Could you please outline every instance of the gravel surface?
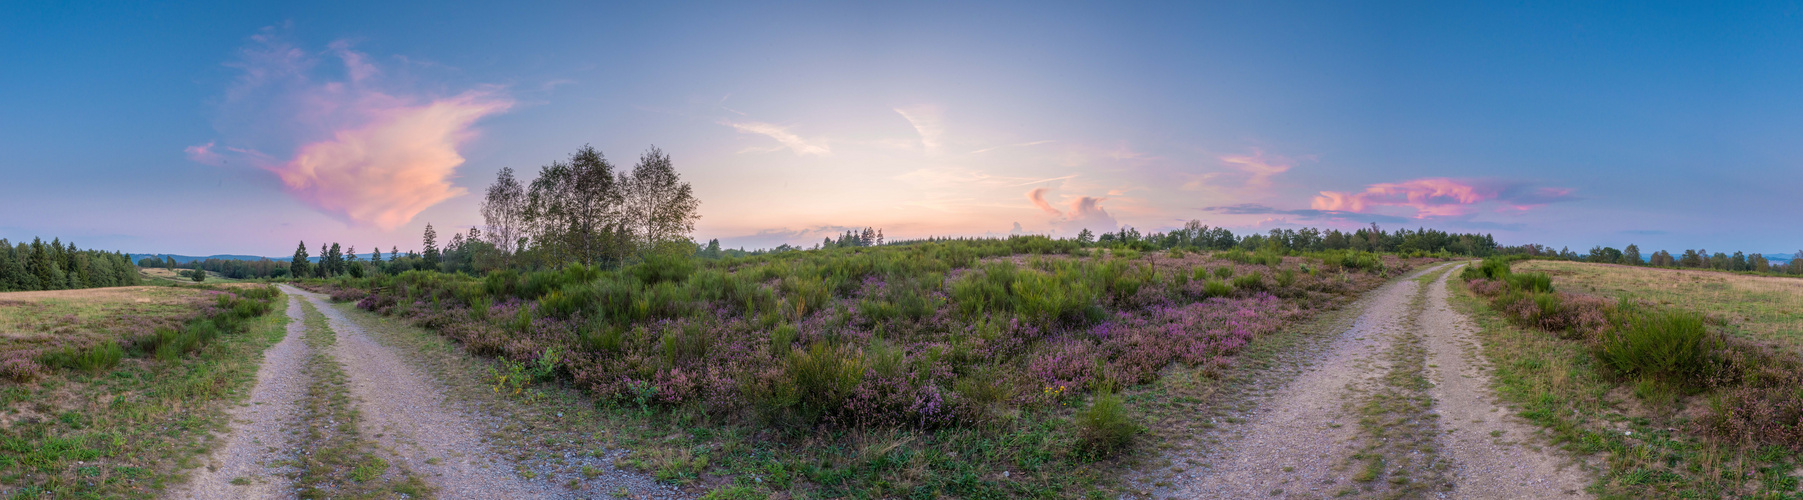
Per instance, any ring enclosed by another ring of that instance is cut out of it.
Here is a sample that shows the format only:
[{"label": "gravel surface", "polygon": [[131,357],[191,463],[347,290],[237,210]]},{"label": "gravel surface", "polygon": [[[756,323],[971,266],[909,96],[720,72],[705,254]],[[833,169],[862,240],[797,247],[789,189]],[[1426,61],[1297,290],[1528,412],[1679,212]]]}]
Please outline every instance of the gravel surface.
[{"label": "gravel surface", "polygon": [[[298,428],[298,401],[305,395],[308,382],[302,372],[309,354],[308,347],[302,338],[305,331],[301,303],[290,293],[286,311],[290,319],[284,339],[264,352],[264,361],[258,370],[257,381],[248,400],[242,405],[229,408],[230,429],[226,444],[209,455],[207,466],[195,470],[187,483],[171,490],[170,498],[215,499],[268,498],[293,498],[295,494],[287,477],[293,467],[277,463],[292,459],[295,450],[294,433]],[[239,477],[244,484],[232,484]]]},{"label": "gravel surface", "polygon": [[426,377],[394,351],[370,338],[352,315],[329,305],[324,296],[284,286],[284,290],[313,302],[337,335],[332,354],[343,366],[361,418],[362,434],[376,441],[390,459],[421,475],[435,489],[439,498],[677,498],[678,492],[641,474],[622,471],[600,458],[570,458],[577,461],[592,460],[599,475],[579,480],[580,488],[572,489],[555,482],[572,480],[558,475],[544,475],[535,480],[524,479],[514,465],[489,450],[483,439],[489,419],[463,405],[447,400],[446,391],[439,382]]},{"label": "gravel surface", "polygon": [[[1249,415],[1249,427],[1240,439],[1227,441],[1186,483],[1176,488],[1171,498],[1329,497],[1346,488],[1354,471],[1341,466],[1360,448],[1358,417],[1348,414],[1345,407],[1361,386],[1369,386],[1389,368],[1383,355],[1395,335],[1407,327],[1411,305],[1420,285],[1412,279],[1399,279],[1378,289],[1352,327],[1339,335],[1325,352],[1306,363],[1313,366]],[[1430,270],[1410,274],[1412,278]]]},{"label": "gravel surface", "polygon": [[1537,426],[1517,421],[1507,409],[1497,404],[1489,387],[1489,369],[1475,336],[1477,328],[1467,316],[1451,309],[1447,302],[1447,279],[1458,271],[1457,267],[1441,276],[1428,290],[1428,303],[1419,321],[1427,340],[1430,379],[1434,385],[1428,392],[1436,401],[1435,412],[1441,415],[1438,423],[1445,432],[1439,440],[1444,454],[1451,459],[1455,488],[1449,498],[1492,499],[1587,498],[1583,488],[1590,482],[1579,466],[1537,443],[1543,442]]}]

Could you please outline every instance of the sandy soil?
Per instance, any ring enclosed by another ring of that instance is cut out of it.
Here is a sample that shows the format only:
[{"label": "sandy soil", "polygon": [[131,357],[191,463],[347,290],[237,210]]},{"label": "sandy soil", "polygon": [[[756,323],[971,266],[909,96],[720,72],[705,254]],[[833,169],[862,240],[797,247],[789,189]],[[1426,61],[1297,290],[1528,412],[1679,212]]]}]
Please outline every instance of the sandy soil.
[{"label": "sandy soil", "polygon": [[[306,393],[308,382],[302,370],[309,355],[309,348],[302,339],[305,329],[301,303],[290,294],[286,311],[290,319],[284,339],[267,350],[249,399],[243,404],[229,409],[230,429],[225,446],[215,449],[204,466],[191,474],[189,482],[172,489],[170,498],[215,499],[268,498],[293,498],[295,494],[287,476],[293,468],[277,462],[291,458],[297,448],[294,433],[298,428],[298,402]],[[243,484],[232,484],[238,478]]]},{"label": "sandy soil", "polygon": [[1489,499],[1530,499],[1585,498],[1584,487],[1590,481],[1580,468],[1551,449],[1539,446],[1539,427],[1515,419],[1507,409],[1498,405],[1489,387],[1489,367],[1475,338],[1477,328],[1467,316],[1451,309],[1447,302],[1447,280],[1459,270],[1455,268],[1439,277],[1427,290],[1427,303],[1418,322],[1427,343],[1431,389],[1443,434],[1440,439],[1443,452],[1451,460],[1454,489],[1450,498]]}]

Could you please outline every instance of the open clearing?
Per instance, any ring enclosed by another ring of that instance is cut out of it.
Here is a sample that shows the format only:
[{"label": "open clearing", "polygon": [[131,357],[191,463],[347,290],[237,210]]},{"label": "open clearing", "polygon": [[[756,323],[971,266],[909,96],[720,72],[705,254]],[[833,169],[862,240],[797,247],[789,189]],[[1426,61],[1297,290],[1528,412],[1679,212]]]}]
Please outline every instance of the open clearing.
[{"label": "open clearing", "polygon": [[1709,314],[1725,321],[1734,327],[1733,331],[1756,340],[1782,345],[1795,352],[1803,352],[1803,279],[1746,275],[1714,271],[1656,268],[1558,261],[1533,260],[1516,264],[1517,269],[1523,272],[1543,272],[1554,277],[1556,285],[1564,289],[1610,297],[1649,301],[1657,304]]}]

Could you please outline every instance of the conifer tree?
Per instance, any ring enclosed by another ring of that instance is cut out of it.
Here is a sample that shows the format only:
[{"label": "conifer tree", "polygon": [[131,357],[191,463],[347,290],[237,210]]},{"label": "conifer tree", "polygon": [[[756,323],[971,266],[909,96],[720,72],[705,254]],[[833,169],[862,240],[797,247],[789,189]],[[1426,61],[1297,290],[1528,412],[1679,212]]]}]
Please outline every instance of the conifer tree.
[{"label": "conifer tree", "polygon": [[301,241],[297,248],[291,262],[290,270],[290,274],[297,278],[305,278],[310,275],[309,270],[307,247],[303,240]]},{"label": "conifer tree", "polygon": [[440,254],[436,242],[437,234],[432,225],[428,223],[425,228],[423,238],[423,256],[427,261],[435,264],[439,262],[440,258]]}]

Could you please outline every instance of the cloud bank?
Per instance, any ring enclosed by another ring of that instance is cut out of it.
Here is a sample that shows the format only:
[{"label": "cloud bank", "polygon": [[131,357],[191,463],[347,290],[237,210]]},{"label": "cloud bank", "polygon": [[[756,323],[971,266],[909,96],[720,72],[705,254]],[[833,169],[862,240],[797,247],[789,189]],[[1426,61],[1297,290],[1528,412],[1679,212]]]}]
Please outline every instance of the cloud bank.
[{"label": "cloud bank", "polygon": [[[261,31],[229,66],[241,72],[220,106],[219,128],[227,137],[185,149],[188,158],[202,164],[225,165],[233,159],[273,172],[296,199],[355,224],[393,230],[435,204],[467,193],[450,183],[465,160],[458,151],[477,135],[473,125],[481,118],[507,111],[514,103],[498,88],[480,88],[449,97],[432,97],[386,82],[386,72],[346,41],[333,42],[322,52],[309,52],[283,40],[273,28]],[[258,152],[258,147],[273,151],[292,150],[287,161]]]},{"label": "cloud bank", "polygon": [[1346,192],[1324,191],[1312,199],[1311,208],[1324,211],[1366,213],[1384,207],[1396,207],[1414,211],[1413,218],[1447,217],[1466,215],[1474,211],[1480,202],[1497,202],[1505,209],[1528,210],[1554,202],[1570,200],[1572,190],[1564,188],[1540,187],[1516,183],[1458,180],[1446,178],[1426,178],[1394,183],[1371,184],[1363,192]]}]

